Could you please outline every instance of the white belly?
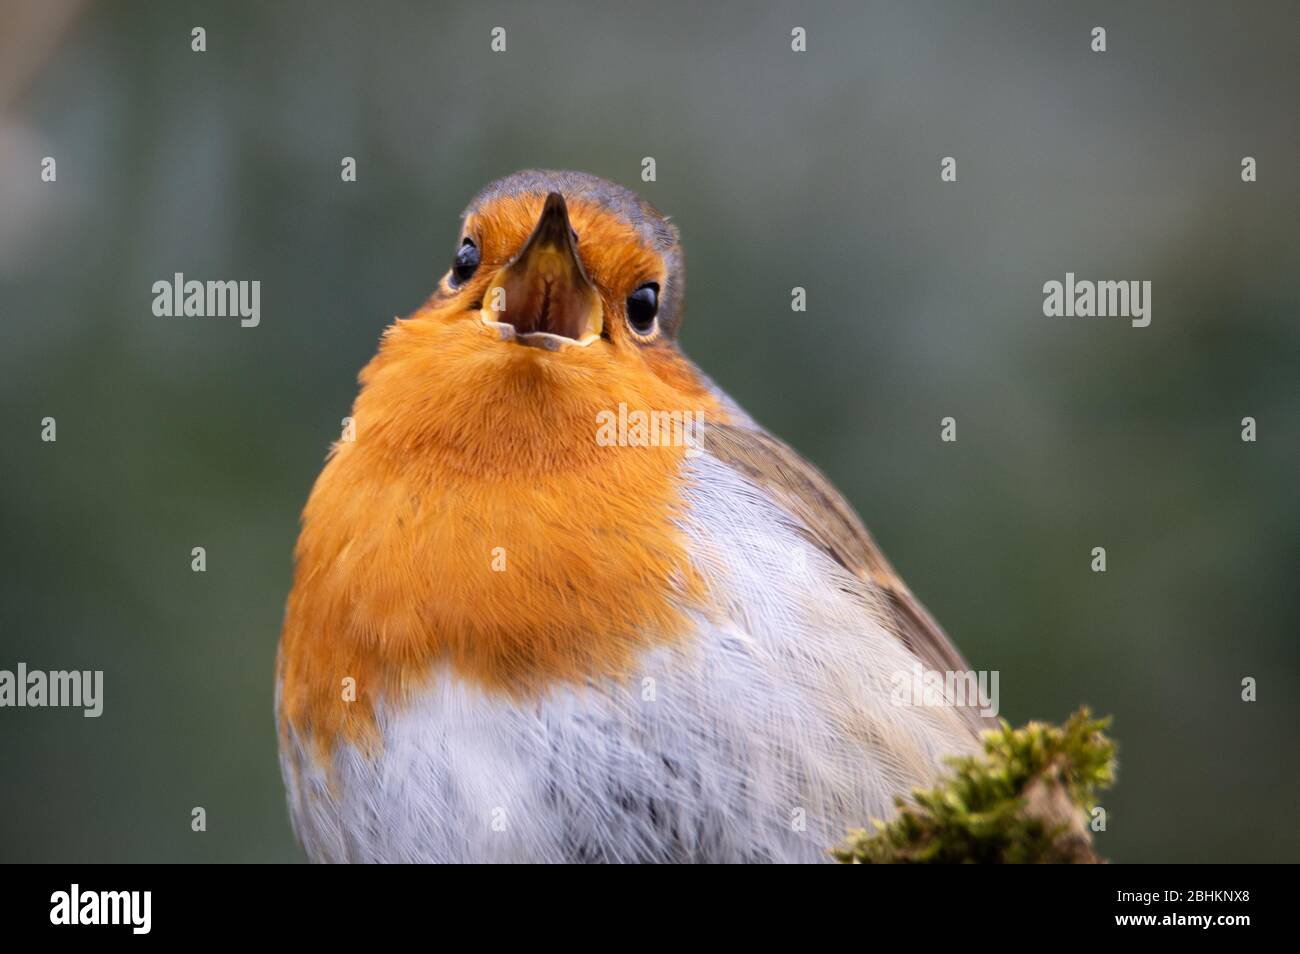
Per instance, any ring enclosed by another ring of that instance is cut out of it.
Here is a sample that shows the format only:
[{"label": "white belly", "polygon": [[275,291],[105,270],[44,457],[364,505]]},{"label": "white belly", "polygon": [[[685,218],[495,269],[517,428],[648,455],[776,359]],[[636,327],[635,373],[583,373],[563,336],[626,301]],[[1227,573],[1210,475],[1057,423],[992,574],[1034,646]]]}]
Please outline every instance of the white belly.
[{"label": "white belly", "polygon": [[346,744],[336,751],[329,779],[291,732],[282,755],[295,829],[312,860],[409,862],[682,861],[820,861],[850,828],[892,814],[892,797],[931,780],[944,754],[968,751],[975,743],[963,720],[947,708],[902,708],[892,702],[893,674],[910,670],[914,659],[862,604],[835,585],[844,571],[792,532],[772,505],[745,493],[733,473],[720,468],[697,485],[711,488],[707,499],[697,494],[687,532],[704,578],[721,598],[719,609],[679,646],[656,649],[626,681],[556,688],[545,698],[524,702],[484,691],[439,671],[407,706],[376,712],[383,740],[381,754],[368,759]]}]

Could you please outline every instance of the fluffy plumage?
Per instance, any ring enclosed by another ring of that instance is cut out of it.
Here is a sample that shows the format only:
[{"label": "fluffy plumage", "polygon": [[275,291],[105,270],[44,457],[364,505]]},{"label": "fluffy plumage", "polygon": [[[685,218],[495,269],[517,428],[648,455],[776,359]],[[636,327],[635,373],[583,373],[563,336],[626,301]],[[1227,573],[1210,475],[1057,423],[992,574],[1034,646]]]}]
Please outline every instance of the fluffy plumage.
[{"label": "fluffy plumage", "polygon": [[[296,829],[311,858],[330,861],[441,860],[818,860],[849,826],[889,812],[892,795],[930,780],[942,755],[971,748],[974,722],[960,709],[898,707],[891,699],[892,680],[918,660],[930,668],[965,669],[960,657],[885,562],[851,509],[815,469],[758,427],[683,356],[676,345],[685,276],[676,231],[642,200],[615,185],[574,173],[528,172],[492,185],[470,205],[461,232],[481,249],[482,266],[462,287],[445,278],[424,308],[388,329],[354,407],[357,440],[336,445],[306,507],[282,639],[277,694],[282,761]],[[583,267],[602,298],[606,339],[550,351],[501,340],[479,316],[485,289],[527,240],[548,193],[564,194]],[[606,446],[595,439],[597,415],[619,408],[704,414],[704,446]],[[633,335],[623,316],[623,300],[646,281],[661,289],[661,323],[651,336]]]}]

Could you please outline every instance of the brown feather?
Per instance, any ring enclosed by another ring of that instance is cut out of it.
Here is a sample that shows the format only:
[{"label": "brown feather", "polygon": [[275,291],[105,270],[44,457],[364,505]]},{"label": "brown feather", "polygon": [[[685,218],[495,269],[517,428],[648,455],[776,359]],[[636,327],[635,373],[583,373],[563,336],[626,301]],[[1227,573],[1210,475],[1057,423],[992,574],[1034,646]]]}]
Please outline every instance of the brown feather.
[{"label": "brown feather", "polygon": [[[795,519],[798,529],[810,543],[822,550],[873,591],[890,611],[891,618],[883,621],[928,670],[968,672],[968,664],[937,623],[894,571],[854,510],[819,470],[781,441],[757,427],[714,423],[705,429],[705,446],[716,458],[760,487]],[[988,727],[976,709],[967,707],[963,710],[978,730]]]}]

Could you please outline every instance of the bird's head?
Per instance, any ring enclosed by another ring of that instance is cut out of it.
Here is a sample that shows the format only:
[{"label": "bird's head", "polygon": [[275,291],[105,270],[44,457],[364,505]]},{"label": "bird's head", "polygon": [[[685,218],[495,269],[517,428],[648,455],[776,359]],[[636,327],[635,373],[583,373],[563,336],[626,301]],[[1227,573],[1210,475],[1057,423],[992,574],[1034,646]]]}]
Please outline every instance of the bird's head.
[{"label": "bird's head", "polygon": [[594,176],[570,172],[526,171],[503,178],[485,188],[464,210],[450,267],[423,308],[390,328],[379,354],[363,374],[364,390],[357,407],[358,427],[373,426],[404,447],[438,447],[444,455],[461,456],[464,469],[488,475],[502,467],[516,473],[554,465],[559,458],[578,463],[590,456],[597,415],[624,407],[648,412],[717,411],[716,399],[677,346],[684,294],[684,263],[676,228],[654,208],[627,189]]},{"label": "bird's head", "polygon": [[523,172],[498,181],[482,192],[464,213],[453,264],[440,283],[439,297],[471,314],[499,340],[554,352],[593,348],[605,360],[632,362],[645,349],[668,348],[679,330],[684,286],[684,268],[676,229],[655,209],[624,188],[598,178],[574,173]]}]

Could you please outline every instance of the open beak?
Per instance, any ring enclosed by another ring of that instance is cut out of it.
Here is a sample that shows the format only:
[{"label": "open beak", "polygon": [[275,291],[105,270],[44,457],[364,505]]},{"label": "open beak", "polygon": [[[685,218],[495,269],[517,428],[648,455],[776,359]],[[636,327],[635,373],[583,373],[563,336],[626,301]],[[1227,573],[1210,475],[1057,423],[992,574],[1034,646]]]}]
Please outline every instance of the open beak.
[{"label": "open beak", "polygon": [[485,323],[498,329],[504,338],[513,338],[520,343],[555,350],[565,344],[586,345],[600,337],[603,326],[602,308],[598,292],[586,274],[580,261],[564,198],[557,192],[550,192],[537,224],[521,251],[494,276],[484,296],[481,317]]}]

